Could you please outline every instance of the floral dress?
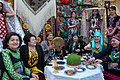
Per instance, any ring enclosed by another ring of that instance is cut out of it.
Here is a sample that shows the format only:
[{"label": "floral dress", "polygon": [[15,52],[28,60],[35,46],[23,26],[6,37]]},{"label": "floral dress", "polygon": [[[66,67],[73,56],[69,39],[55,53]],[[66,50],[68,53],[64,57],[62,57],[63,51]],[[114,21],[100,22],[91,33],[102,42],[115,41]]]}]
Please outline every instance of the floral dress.
[{"label": "floral dress", "polygon": [[[69,34],[68,38],[71,39],[72,38],[72,34],[75,34],[80,35],[80,24],[72,28],[69,28]],[[80,21],[78,19],[74,19],[70,18],[66,21],[68,21],[68,26],[74,25],[78,22]]]}]

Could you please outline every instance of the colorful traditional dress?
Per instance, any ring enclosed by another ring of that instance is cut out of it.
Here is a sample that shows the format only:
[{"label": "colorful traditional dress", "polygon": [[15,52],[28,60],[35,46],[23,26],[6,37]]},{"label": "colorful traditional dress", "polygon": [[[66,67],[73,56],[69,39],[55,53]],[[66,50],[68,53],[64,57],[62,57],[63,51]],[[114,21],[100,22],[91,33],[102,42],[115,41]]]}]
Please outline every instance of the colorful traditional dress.
[{"label": "colorful traditional dress", "polygon": [[[115,17],[109,17],[108,15],[107,22],[107,28],[109,33],[111,33],[114,29],[116,26],[116,24],[119,24],[116,22],[119,22],[120,16],[116,15]],[[108,43],[110,46],[110,42],[113,35],[117,34],[117,32],[114,32],[112,36],[108,36]]]},{"label": "colorful traditional dress", "polygon": [[12,78],[12,80],[21,80],[25,80],[23,79],[29,80],[31,72],[25,67],[24,66],[22,60],[20,59],[20,55],[19,51],[15,51],[8,49],[4,49],[2,52],[3,59],[5,67],[9,74],[9,76],[5,70],[2,77],[2,80],[11,80],[10,78]]},{"label": "colorful traditional dress", "polygon": [[[79,20],[70,18],[69,20],[68,18],[68,26],[75,25],[78,21]],[[79,31],[78,30],[77,26],[74,27],[69,29],[69,34],[75,34]]]},{"label": "colorful traditional dress", "polygon": [[43,74],[44,66],[45,65],[44,62],[44,56],[42,48],[40,45],[36,45],[36,47],[35,45],[36,51],[31,51],[28,49],[28,45],[22,45],[20,48],[21,58],[24,63],[25,67],[27,67],[30,71],[31,69],[31,73],[32,72],[39,75],[42,74]]},{"label": "colorful traditional dress", "polygon": [[[92,48],[92,56],[94,56],[94,57],[101,51],[100,48],[96,48],[96,46],[93,50]],[[102,49],[103,51],[106,47],[107,49],[107,44],[104,43],[102,47]],[[92,43],[91,44],[92,46]]]},{"label": "colorful traditional dress", "polygon": [[28,64],[32,67],[28,69],[30,70],[34,73],[36,74],[43,73],[42,71],[38,69],[36,65],[38,64],[38,52],[36,51],[29,51],[29,57]]},{"label": "colorful traditional dress", "polygon": [[120,16],[116,15],[118,16],[112,17],[108,17],[107,20],[107,27],[110,34],[116,26],[116,23],[119,21],[120,17]]},{"label": "colorful traditional dress", "polygon": [[0,14],[0,38],[3,40],[5,36],[8,32],[8,30],[6,24],[6,13],[2,12],[4,13]]},{"label": "colorful traditional dress", "polygon": [[95,31],[101,31],[101,29],[102,19],[99,17],[95,17],[95,19],[92,15],[87,21],[89,22],[89,37],[92,38]]},{"label": "colorful traditional dress", "polygon": [[90,44],[92,49],[92,56],[96,57],[98,54],[100,52],[106,48],[107,46],[103,41],[102,34],[99,32],[95,32],[94,35],[94,37],[99,36],[100,37],[99,44],[99,48],[96,48],[96,43],[94,39],[93,38]]}]

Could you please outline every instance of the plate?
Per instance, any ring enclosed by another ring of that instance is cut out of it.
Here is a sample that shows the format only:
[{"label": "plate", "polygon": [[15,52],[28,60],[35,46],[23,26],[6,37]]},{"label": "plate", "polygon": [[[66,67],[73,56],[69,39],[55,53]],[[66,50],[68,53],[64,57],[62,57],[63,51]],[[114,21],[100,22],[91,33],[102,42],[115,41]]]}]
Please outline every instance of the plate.
[{"label": "plate", "polygon": [[65,62],[63,61],[57,61],[57,64],[65,64]]},{"label": "plate", "polygon": [[73,70],[67,70],[64,72],[68,75],[74,75],[76,72]]},{"label": "plate", "polygon": [[86,69],[82,67],[78,68],[80,67],[76,67],[75,69],[74,67],[75,71],[80,72],[82,72],[86,70]]},{"label": "plate", "polygon": [[89,64],[85,66],[87,67],[85,68],[91,69],[95,69],[96,67],[96,66]]},{"label": "plate", "polygon": [[53,68],[56,70],[62,70],[66,67],[62,66],[57,66]]}]

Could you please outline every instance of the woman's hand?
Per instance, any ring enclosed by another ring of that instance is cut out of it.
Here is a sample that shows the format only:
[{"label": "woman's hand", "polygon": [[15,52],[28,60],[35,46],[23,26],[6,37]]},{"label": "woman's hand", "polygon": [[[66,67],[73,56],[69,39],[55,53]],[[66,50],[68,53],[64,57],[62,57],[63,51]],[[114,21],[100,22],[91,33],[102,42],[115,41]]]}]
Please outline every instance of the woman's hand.
[{"label": "woman's hand", "polygon": [[80,49],[75,49],[76,52],[80,52]]},{"label": "woman's hand", "polygon": [[88,62],[91,63],[95,62],[95,57],[94,57],[90,59],[89,58]]},{"label": "woman's hand", "polygon": [[30,78],[30,80],[38,80],[40,79],[34,78]]},{"label": "woman's hand", "polygon": [[98,59],[97,59],[93,62],[99,64],[103,62],[102,60]]},{"label": "woman's hand", "polygon": [[118,63],[111,63],[110,66],[111,69],[118,66]]},{"label": "woman's hand", "polygon": [[34,80],[39,80],[39,79],[38,75],[37,75],[33,73],[32,72],[32,77],[37,79]]},{"label": "woman's hand", "polygon": [[11,5],[11,3],[6,4],[9,6],[7,7],[11,10],[5,15],[8,16],[14,16],[14,11]]},{"label": "woman's hand", "polygon": [[56,48],[55,47],[55,45],[53,44],[51,45],[49,45],[48,50]]}]

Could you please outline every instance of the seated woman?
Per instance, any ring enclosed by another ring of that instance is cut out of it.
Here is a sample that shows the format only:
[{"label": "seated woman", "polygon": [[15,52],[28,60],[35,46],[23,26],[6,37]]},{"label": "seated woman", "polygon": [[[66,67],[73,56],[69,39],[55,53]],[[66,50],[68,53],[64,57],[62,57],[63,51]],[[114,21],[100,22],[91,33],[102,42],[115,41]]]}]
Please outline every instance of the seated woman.
[{"label": "seated woman", "polygon": [[98,63],[99,63],[103,62],[104,70],[116,75],[120,76],[119,72],[120,74],[120,34],[116,34],[118,35],[114,35],[111,40],[111,45],[113,46],[110,46],[104,50],[99,53],[100,54],[96,56],[96,61],[95,59],[91,60],[94,61]]},{"label": "seated woman", "polygon": [[79,55],[83,55],[81,54],[86,52],[84,51],[86,50],[82,49],[82,45],[83,47],[84,45],[83,46],[79,40],[78,42],[78,36],[75,34],[73,34],[72,39],[72,43],[68,42],[67,46],[66,47],[66,53],[69,54],[74,53]]},{"label": "seated woman", "polygon": [[48,32],[46,36],[46,40],[42,41],[41,44],[43,50],[45,55],[44,60],[47,62],[50,55],[53,55],[49,53],[53,53],[55,51],[54,48],[53,43],[52,45],[53,35],[51,32]]},{"label": "seated woman", "polygon": [[30,33],[27,33],[24,37],[23,39],[25,44],[27,44],[20,47],[20,54],[21,58],[23,61],[26,67],[34,73],[39,75],[39,77],[43,77],[44,75],[43,73],[44,69],[44,54],[41,46],[36,44],[36,36]]},{"label": "seated woman", "polygon": [[[3,73],[2,78],[1,80],[39,80],[39,77],[35,74],[31,73],[30,70],[27,69],[24,65],[21,59],[20,58],[20,54],[18,49],[21,45],[22,41],[21,37],[16,33],[13,32],[9,33],[6,35],[4,40],[3,41],[3,45],[4,43],[3,48],[4,48],[2,52],[3,64],[4,62],[5,68],[6,69]],[[29,78],[32,77],[34,78]]]},{"label": "seated woman", "polygon": [[107,45],[104,43],[103,42],[102,34],[101,33],[97,31],[97,32],[94,33],[94,37],[90,43],[86,46],[83,48],[86,50],[92,50],[92,58],[94,56],[95,58],[97,54],[98,56],[98,53],[105,49]]}]

